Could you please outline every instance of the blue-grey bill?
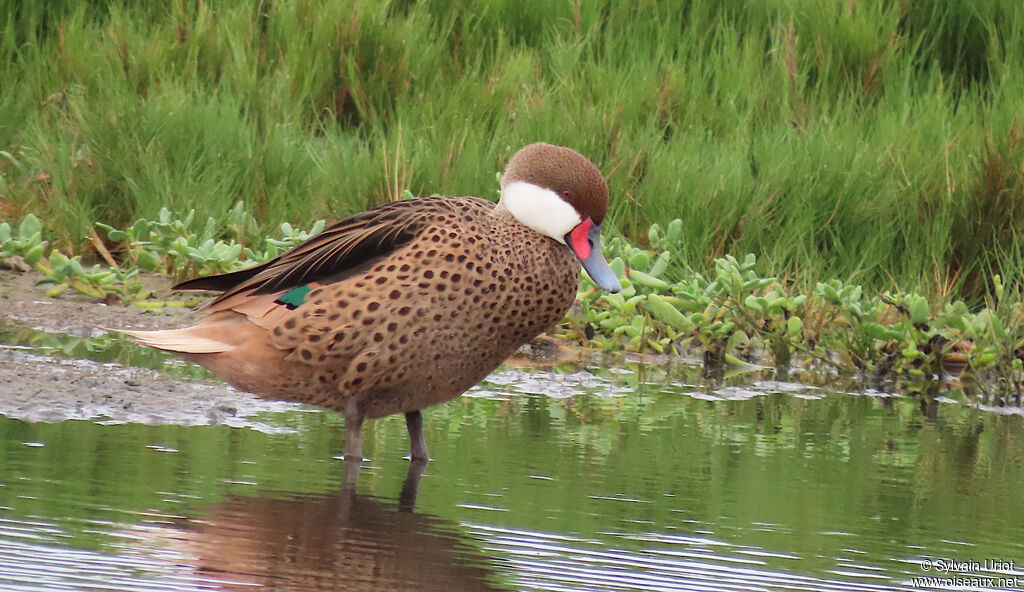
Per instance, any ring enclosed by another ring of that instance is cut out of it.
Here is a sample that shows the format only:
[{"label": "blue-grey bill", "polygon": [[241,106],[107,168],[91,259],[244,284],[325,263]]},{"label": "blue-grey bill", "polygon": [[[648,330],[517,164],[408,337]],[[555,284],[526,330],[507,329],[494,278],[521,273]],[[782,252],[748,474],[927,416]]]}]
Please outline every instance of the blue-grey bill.
[{"label": "blue-grey bill", "polygon": [[622,287],[616,274],[609,266],[603,255],[600,239],[600,225],[592,225],[589,230],[588,235],[590,246],[590,253],[588,257],[580,259],[583,267],[595,284],[607,291],[614,293],[621,291]]}]

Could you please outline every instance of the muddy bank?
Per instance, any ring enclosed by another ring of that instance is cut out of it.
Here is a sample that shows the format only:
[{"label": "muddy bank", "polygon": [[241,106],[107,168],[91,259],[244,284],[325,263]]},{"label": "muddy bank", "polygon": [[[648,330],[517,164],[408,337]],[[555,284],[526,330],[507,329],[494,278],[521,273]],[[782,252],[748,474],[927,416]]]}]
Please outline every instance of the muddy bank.
[{"label": "muddy bank", "polygon": [[[199,317],[187,307],[166,307],[158,311],[150,311],[131,306],[107,305],[69,290],[59,298],[50,298],[46,295],[49,285],[38,286],[34,284],[44,277],[34,272],[23,273],[0,269],[0,316],[39,330],[85,336],[101,332],[100,327],[150,329],[165,328],[188,324]],[[166,278],[155,276],[141,278],[145,286],[153,292],[155,300],[184,301],[184,296],[170,291],[171,282]]]},{"label": "muddy bank", "polygon": [[274,431],[279,429],[251,419],[257,413],[292,409],[295,405],[263,400],[223,385],[179,381],[153,370],[92,362],[87,360],[63,360],[30,354],[0,345],[0,414],[25,421],[53,423],[68,420],[98,420],[113,423],[127,423],[193,425],[213,425],[220,424]]},{"label": "muddy bank", "polygon": [[[114,423],[200,425],[223,424],[267,430],[279,429],[250,419],[253,414],[295,408],[294,404],[266,401],[216,382],[182,381],[153,370],[79,359],[62,359],[34,353],[24,346],[0,344],[0,415],[34,422],[56,422],[75,419],[108,421]],[[102,327],[155,329],[186,325],[198,316],[188,308],[168,308],[155,312],[129,306],[109,305],[68,293],[58,298],[46,297],[47,286],[33,285],[43,276],[2,270],[0,274],[0,317],[17,325],[50,333],[60,333],[86,338],[104,334]],[[144,280],[157,299],[172,300],[181,298],[170,293],[170,283],[166,278],[148,277]]]}]

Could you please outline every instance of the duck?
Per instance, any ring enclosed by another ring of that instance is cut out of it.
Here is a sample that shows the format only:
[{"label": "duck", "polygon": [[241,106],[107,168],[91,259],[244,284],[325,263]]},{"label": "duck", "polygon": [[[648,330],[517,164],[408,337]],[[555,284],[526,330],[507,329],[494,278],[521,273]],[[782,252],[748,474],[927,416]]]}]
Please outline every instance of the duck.
[{"label": "duck", "polygon": [[559,322],[575,301],[582,267],[599,288],[615,293],[622,288],[602,253],[600,234],[609,206],[609,188],[597,165],[574,149],[541,142],[527,145],[513,155],[502,174],[498,203],[477,197],[421,197],[386,203],[329,224],[322,232],[273,259],[237,271],[192,279],[174,286],[173,290],[220,292],[198,309],[206,315],[189,327],[151,331],[121,330],[142,345],[176,354],[211,371],[232,386],[265,398],[309,404],[343,414],[346,433],[344,458],[362,460],[361,428],[365,420],[403,413],[410,438],[410,460],[429,460],[423,427],[422,409],[455,399],[490,374],[516,350]]}]

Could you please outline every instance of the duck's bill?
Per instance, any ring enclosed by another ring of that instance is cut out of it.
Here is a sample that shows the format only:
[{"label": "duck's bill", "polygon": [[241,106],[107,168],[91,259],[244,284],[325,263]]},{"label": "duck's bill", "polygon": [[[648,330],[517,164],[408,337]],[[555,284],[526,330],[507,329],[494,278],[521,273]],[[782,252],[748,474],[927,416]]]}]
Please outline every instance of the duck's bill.
[{"label": "duck's bill", "polygon": [[603,289],[613,293],[619,292],[622,288],[617,276],[609,266],[603,255],[600,240],[600,225],[594,224],[591,219],[587,218],[573,229],[565,238],[566,242],[580,260],[583,267],[594,282]]}]

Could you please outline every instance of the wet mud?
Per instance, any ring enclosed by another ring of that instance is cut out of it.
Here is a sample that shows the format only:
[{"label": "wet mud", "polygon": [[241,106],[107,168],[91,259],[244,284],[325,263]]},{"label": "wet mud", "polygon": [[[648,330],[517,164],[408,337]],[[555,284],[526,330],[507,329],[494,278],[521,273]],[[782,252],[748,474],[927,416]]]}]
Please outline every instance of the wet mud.
[{"label": "wet mud", "polygon": [[[126,423],[200,425],[223,424],[274,429],[250,418],[256,413],[294,408],[293,404],[263,400],[215,381],[180,380],[155,370],[82,359],[66,359],[35,353],[28,347],[0,343],[0,415],[35,422],[57,422],[76,419]],[[50,299],[46,294],[47,286],[36,286],[39,274],[0,271],[0,319],[16,327],[86,338],[102,336],[108,328],[129,328],[152,329],[182,326],[195,320],[198,314],[187,308],[168,307],[156,312],[118,304],[109,305],[72,294]],[[150,277],[145,280],[158,300],[181,300],[170,292],[170,282],[164,278]]]}]

